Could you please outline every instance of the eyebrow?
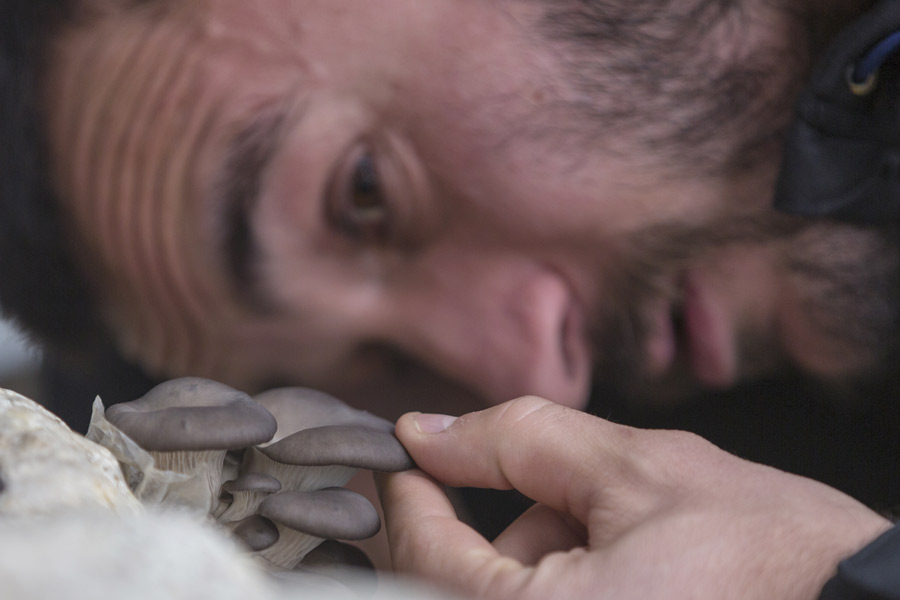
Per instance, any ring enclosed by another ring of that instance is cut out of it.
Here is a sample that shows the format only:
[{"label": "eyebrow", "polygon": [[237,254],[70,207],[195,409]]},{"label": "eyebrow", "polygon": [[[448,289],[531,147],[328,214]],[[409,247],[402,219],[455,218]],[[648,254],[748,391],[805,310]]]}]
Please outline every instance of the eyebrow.
[{"label": "eyebrow", "polygon": [[221,251],[232,288],[239,299],[249,308],[259,313],[268,313],[272,311],[272,303],[261,281],[257,267],[261,258],[260,248],[251,221],[258,206],[266,173],[280,145],[287,111],[280,107],[261,112],[244,124],[232,138],[228,145],[215,187],[218,200],[223,203],[220,214],[221,230]]}]

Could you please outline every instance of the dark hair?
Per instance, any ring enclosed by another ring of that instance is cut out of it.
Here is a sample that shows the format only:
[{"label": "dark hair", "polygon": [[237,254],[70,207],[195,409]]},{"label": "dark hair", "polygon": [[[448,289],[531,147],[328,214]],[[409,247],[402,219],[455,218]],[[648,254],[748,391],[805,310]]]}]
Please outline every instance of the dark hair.
[{"label": "dark hair", "polygon": [[74,349],[84,345],[100,331],[86,283],[80,275],[67,247],[67,237],[52,189],[41,127],[37,86],[42,62],[42,52],[58,27],[71,17],[75,8],[70,0],[3,0],[0,4],[0,310],[39,339],[61,350]]},{"label": "dark hair", "polygon": [[806,0],[533,0],[546,7],[541,24],[545,37],[555,42],[578,97],[569,107],[582,124],[581,132],[595,140],[614,139],[615,135],[626,131],[653,155],[677,169],[716,175],[739,173],[777,155],[793,113],[794,102],[822,45],[850,18],[872,4],[871,0],[841,0],[809,4]]}]

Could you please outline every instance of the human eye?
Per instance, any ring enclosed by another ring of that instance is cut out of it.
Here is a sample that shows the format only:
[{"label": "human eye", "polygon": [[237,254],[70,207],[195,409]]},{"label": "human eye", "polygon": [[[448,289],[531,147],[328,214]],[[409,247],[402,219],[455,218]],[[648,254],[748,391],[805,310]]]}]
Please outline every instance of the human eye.
[{"label": "human eye", "polygon": [[344,167],[340,169],[329,188],[327,202],[326,217],[331,227],[340,233],[354,240],[366,242],[382,242],[389,238],[392,218],[391,208],[387,199],[376,161],[371,150],[366,147],[359,147],[351,153]]}]

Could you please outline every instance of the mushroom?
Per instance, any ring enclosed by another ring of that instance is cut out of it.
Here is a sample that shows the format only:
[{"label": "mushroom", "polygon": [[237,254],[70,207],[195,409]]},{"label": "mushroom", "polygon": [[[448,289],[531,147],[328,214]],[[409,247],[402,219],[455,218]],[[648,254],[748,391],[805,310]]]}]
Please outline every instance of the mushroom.
[{"label": "mushroom", "polygon": [[344,488],[335,487],[308,492],[289,491],[272,495],[261,502],[258,514],[296,531],[324,539],[355,540],[367,539],[377,534],[381,526],[381,521],[375,508],[364,496]]},{"label": "mushroom", "polygon": [[364,426],[340,425],[326,425],[299,431],[277,442],[262,447],[261,451],[269,458],[278,462],[297,465],[318,466],[338,465],[381,472],[396,472],[413,468],[412,459],[393,434],[380,430],[370,429]]},{"label": "mushroom", "polygon": [[316,575],[343,582],[356,581],[356,585],[366,589],[374,589],[379,583],[373,563],[363,550],[353,545],[332,540],[326,540],[308,553],[293,570],[294,573],[301,573],[307,576]]},{"label": "mushroom", "polygon": [[[234,506],[218,510],[218,520],[227,526],[230,521],[244,518],[255,511],[264,501],[270,508],[294,496],[283,496],[287,492],[310,492],[344,485],[360,468],[378,471],[396,471],[410,468],[413,462],[393,434],[394,424],[369,413],[355,409],[327,394],[309,389],[296,387],[272,390],[253,397],[274,415],[278,424],[276,432],[271,441],[248,449],[245,454],[241,472],[266,474],[281,482],[282,492],[274,495],[263,493],[248,494],[241,499],[241,507],[237,507],[238,497],[233,498]],[[263,557],[277,567],[285,569],[293,568],[307,552],[323,540],[320,536],[297,533],[283,522],[278,525],[282,538],[275,547],[263,553]],[[321,495],[320,503],[344,498],[341,493]],[[356,504],[344,503],[344,510],[352,510]],[[374,509],[365,500],[366,514]],[[223,502],[231,500],[226,495]]]},{"label": "mushroom", "polygon": [[363,550],[355,546],[333,540],[326,540],[306,555],[298,567],[307,570],[328,574],[339,570],[348,568],[360,571],[374,571],[375,567],[370,559]]},{"label": "mushroom", "polygon": [[218,515],[214,515],[221,523],[227,523],[244,519],[253,514],[263,497],[280,491],[282,487],[280,482],[275,478],[269,475],[261,473],[250,472],[239,476],[237,479],[225,482],[222,486],[223,494],[231,504],[223,502],[219,505],[228,507]]},{"label": "mushroom", "polygon": [[206,512],[211,512],[217,502],[226,452],[262,443],[271,439],[277,429],[275,418],[268,411],[245,394],[227,386],[210,380],[190,377],[171,380],[156,386],[138,400],[111,406],[106,413],[107,419],[154,457],[157,468],[182,473],[189,476],[186,480],[171,485],[165,501],[199,508]]},{"label": "mushroom", "polygon": [[267,473],[280,480],[284,490],[310,491],[327,487],[344,486],[360,468],[380,472],[394,472],[409,469],[413,464],[408,454],[392,433],[360,426],[341,425],[333,426],[327,425],[299,431],[275,443],[253,448],[248,454],[247,469]]},{"label": "mushroom", "polygon": [[271,442],[251,449],[245,455],[244,471],[268,473],[280,481],[284,490],[310,491],[326,487],[343,486],[360,468],[386,472],[404,470],[412,467],[412,460],[394,436],[392,423],[364,411],[357,410],[324,393],[302,388],[283,388],[258,395],[254,398],[272,413],[278,421],[278,429]]},{"label": "mushroom", "polygon": [[380,530],[381,522],[376,510],[365,497],[344,488],[327,488],[308,492],[288,491],[269,496],[260,503],[259,514],[275,523],[280,535],[278,542],[260,552],[260,556],[277,567],[291,570],[313,549],[326,539],[359,540],[374,536]]},{"label": "mushroom", "polygon": [[232,530],[233,536],[237,539],[249,550],[255,552],[262,551],[274,545],[279,539],[280,535],[277,527],[273,522],[259,515],[254,515],[234,523]]}]

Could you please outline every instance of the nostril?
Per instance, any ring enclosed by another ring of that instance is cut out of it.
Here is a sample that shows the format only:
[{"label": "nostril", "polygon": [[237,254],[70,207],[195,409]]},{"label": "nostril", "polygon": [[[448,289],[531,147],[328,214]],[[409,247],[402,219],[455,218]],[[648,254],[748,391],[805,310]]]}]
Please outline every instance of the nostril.
[{"label": "nostril", "polygon": [[587,314],[571,283],[559,272],[551,267],[544,266],[528,274],[512,295],[520,331],[512,335],[520,335],[518,360],[527,366],[527,372],[518,371],[519,380],[512,385],[522,389],[524,393],[540,395],[571,406],[582,403],[587,392],[590,376],[591,353],[587,332]]}]

